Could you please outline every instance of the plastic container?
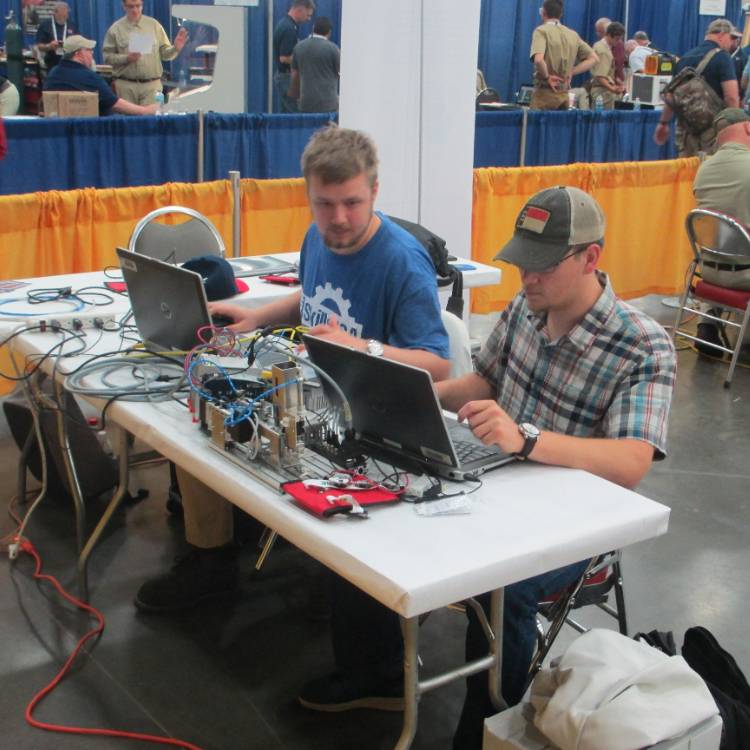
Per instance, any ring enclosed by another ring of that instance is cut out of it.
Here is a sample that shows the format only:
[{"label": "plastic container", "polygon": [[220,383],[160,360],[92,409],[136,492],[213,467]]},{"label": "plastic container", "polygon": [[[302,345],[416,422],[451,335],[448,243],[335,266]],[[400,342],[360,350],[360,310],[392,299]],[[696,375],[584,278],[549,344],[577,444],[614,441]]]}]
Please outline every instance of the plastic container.
[{"label": "plastic container", "polygon": [[636,97],[633,103],[633,110],[640,110],[641,108],[641,102],[639,97]]},{"label": "plastic container", "polygon": [[158,105],[158,109],[157,114],[163,114],[164,105],[165,101],[164,93],[161,91],[154,91],[154,102]]},{"label": "plastic container", "polygon": [[576,109],[576,96],[574,90],[568,90],[568,109]]},{"label": "plastic container", "polygon": [[604,110],[604,107],[603,98],[601,95],[597,95],[595,99],[594,106],[594,110],[599,112]]}]

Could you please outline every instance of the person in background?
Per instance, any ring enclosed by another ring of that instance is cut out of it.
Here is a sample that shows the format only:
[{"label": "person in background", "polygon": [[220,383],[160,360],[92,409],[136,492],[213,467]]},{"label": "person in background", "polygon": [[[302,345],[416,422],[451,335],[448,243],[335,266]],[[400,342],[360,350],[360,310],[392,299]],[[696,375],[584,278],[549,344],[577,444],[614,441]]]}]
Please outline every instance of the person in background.
[{"label": "person in background", "polygon": [[97,43],[78,35],[68,36],[63,45],[64,58],[51,72],[44,83],[44,91],[88,91],[97,93],[99,97],[99,115],[115,113],[134,115],[147,115],[156,114],[159,106],[155,103],[144,105],[134,104],[118,96],[101,76],[93,70],[94,65],[93,50]]},{"label": "person in background", "polygon": [[325,17],[320,17],[315,20],[312,36],[298,43],[293,51],[291,67],[291,83],[288,96],[299,100],[298,108],[300,112],[312,113],[338,111],[338,93],[340,62],[340,51],[337,45],[330,41],[332,26],[330,20]]},{"label": "person in background", "polygon": [[[702,76],[728,108],[735,108],[739,106],[739,87],[733,62],[728,52],[732,45],[732,33],[734,26],[725,18],[713,20],[708,26],[704,41],[696,47],[686,52],[675,65],[674,71],[675,75],[687,67],[696,68],[711,52],[713,55],[703,71]],[[680,157],[695,156],[700,151],[710,154],[714,152],[716,144],[716,131],[712,124],[697,134],[678,116],[675,137],[678,153]],[[670,135],[669,123],[674,115],[672,108],[665,104],[653,136],[654,141],[658,146],[666,143]]]},{"label": "person in background", "polygon": [[748,62],[749,57],[746,48],[741,47],[742,33],[737,28],[733,28],[731,33],[732,43],[729,52],[735,67],[736,74],[739,85],[740,93],[740,101],[743,101],[746,89],[742,82],[743,74]]},{"label": "person in background", "polygon": [[644,31],[637,31],[633,36],[633,41],[635,45],[628,58],[628,63],[632,73],[641,73],[644,68],[646,58],[656,51],[651,48],[648,34]]},{"label": "person in background", "polygon": [[280,113],[291,113],[297,111],[297,103],[295,99],[290,97],[288,93],[291,83],[291,73],[292,53],[299,40],[299,25],[310,20],[315,9],[315,3],[311,0],[292,0],[287,14],[279,21],[274,30],[273,37],[273,53],[275,69],[274,78],[274,83],[277,90],[279,109]]},{"label": "person in background", "polygon": [[[623,38],[619,39],[611,49],[612,54],[614,61],[614,79],[617,84],[623,85],[625,82],[625,66],[627,59],[624,43],[624,35]],[[608,27],[613,22],[608,18],[604,17],[597,20],[595,27],[596,34],[599,40],[603,40],[606,35]]]},{"label": "person in background", "polygon": [[63,56],[63,44],[67,37],[77,34],[76,25],[69,17],[69,7],[67,2],[57,2],[54,6],[52,15],[41,22],[38,27],[36,37],[36,46],[43,55],[44,64],[49,71],[56,66]]},{"label": "person in background", "polygon": [[[163,61],[171,61],[179,55],[188,40],[187,30],[183,27],[179,30],[172,44],[160,23],[153,18],[143,15],[143,0],[123,0],[124,17],[112,24],[106,32],[102,48],[105,63],[112,66],[114,87],[120,98],[137,105],[149,105],[155,103],[155,94],[162,91]],[[149,51],[143,52],[131,49],[145,41]]]},{"label": "person in background", "polygon": [[[717,132],[717,151],[701,163],[695,177],[693,189],[698,208],[707,209],[730,215],[750,230],[750,115],[740,108],[728,108],[720,112],[713,121]],[[730,259],[723,257],[714,261],[704,256],[701,266],[701,277],[707,282],[730,288],[746,291],[750,290],[750,259],[743,255]],[[717,344],[722,345],[719,323],[704,318],[698,325],[698,335],[702,338]],[[696,341],[695,345],[699,352],[712,356],[720,355],[720,351]],[[721,309],[710,309],[710,313],[719,316]]]},{"label": "person in background", "polygon": [[592,108],[600,98],[604,109],[610,110],[614,108],[614,102],[620,98],[625,90],[624,83],[616,81],[615,62],[612,52],[615,45],[622,42],[625,32],[624,26],[617,22],[611,22],[607,28],[605,36],[593,46],[594,51],[599,59],[591,69],[592,83],[590,92]]},{"label": "person in background", "polygon": [[568,108],[568,96],[572,77],[588,70],[596,63],[598,58],[591,48],[573,30],[566,27],[560,21],[563,11],[563,0],[544,0],[539,12],[543,23],[533,31],[530,52],[530,56],[534,69],[534,88],[530,105],[530,109],[564,110]]}]

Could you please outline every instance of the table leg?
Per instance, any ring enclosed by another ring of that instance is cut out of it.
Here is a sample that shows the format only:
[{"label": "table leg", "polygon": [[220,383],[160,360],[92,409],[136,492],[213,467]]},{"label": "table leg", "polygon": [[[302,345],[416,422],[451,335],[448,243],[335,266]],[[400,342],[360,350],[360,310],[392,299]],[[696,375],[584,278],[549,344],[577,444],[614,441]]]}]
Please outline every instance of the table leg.
[{"label": "table leg", "polygon": [[410,747],[416,733],[417,723],[419,691],[418,686],[418,659],[419,617],[406,618],[400,617],[404,643],[404,701],[405,705],[402,731],[394,750],[405,750]]},{"label": "table leg", "polygon": [[501,694],[503,628],[504,589],[500,588],[492,591],[490,601],[490,626],[495,637],[489,640],[490,653],[493,658],[492,665],[488,672],[490,698],[496,710],[501,711],[508,707]]},{"label": "table leg", "polygon": [[86,542],[84,547],[80,550],[78,560],[78,580],[86,585],[85,596],[87,601],[87,563],[92,550],[99,540],[110,519],[128,492],[130,461],[128,433],[124,428],[116,425],[117,435],[117,449],[119,474],[117,488],[100,519]]},{"label": "table leg", "polygon": [[[80,556],[84,546],[85,526],[85,505],[70,445],[68,431],[65,424],[65,414],[61,405],[65,403],[65,394],[63,385],[60,380],[55,380],[54,385],[57,402],[60,406],[56,411],[56,422],[59,442],[68,480],[68,485],[73,501],[76,518],[76,527],[77,549]],[[88,598],[88,588],[85,568],[82,572],[79,567],[78,580],[79,594],[85,602]]]}]

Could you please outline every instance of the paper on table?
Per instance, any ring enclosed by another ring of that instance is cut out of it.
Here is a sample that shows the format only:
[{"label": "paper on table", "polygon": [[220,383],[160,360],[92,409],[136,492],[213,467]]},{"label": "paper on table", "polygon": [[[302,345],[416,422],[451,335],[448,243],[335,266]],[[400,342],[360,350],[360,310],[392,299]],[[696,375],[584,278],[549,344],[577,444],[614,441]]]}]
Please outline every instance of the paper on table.
[{"label": "paper on table", "polygon": [[129,45],[128,49],[130,53],[150,54],[152,51],[155,41],[154,37],[152,35],[134,32],[129,35]]}]

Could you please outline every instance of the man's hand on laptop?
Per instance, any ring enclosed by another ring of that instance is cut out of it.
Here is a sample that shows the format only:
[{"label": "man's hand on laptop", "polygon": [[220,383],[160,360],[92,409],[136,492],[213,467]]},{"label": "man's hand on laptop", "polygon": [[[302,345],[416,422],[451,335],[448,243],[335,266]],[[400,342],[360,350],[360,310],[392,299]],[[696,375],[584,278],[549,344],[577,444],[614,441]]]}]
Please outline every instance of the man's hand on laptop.
[{"label": "man's hand on laptop", "polygon": [[479,400],[467,402],[458,412],[457,416],[460,422],[466,420],[475,436],[486,445],[493,444],[499,446],[501,450],[507,453],[516,453],[521,451],[524,446],[525,441],[519,430],[518,426],[494,400]]},{"label": "man's hand on laptop", "polygon": [[367,342],[363,339],[350,334],[341,328],[335,316],[331,315],[326,323],[317,325],[311,328],[308,333],[313,336],[338,344],[354,348],[363,351],[367,350]]},{"label": "man's hand on laptop", "polygon": [[231,325],[227,326],[228,330],[238,333],[254,330],[259,327],[256,321],[256,315],[254,310],[234,304],[222,302],[211,302],[207,304],[210,316],[227,316],[235,321]]}]

